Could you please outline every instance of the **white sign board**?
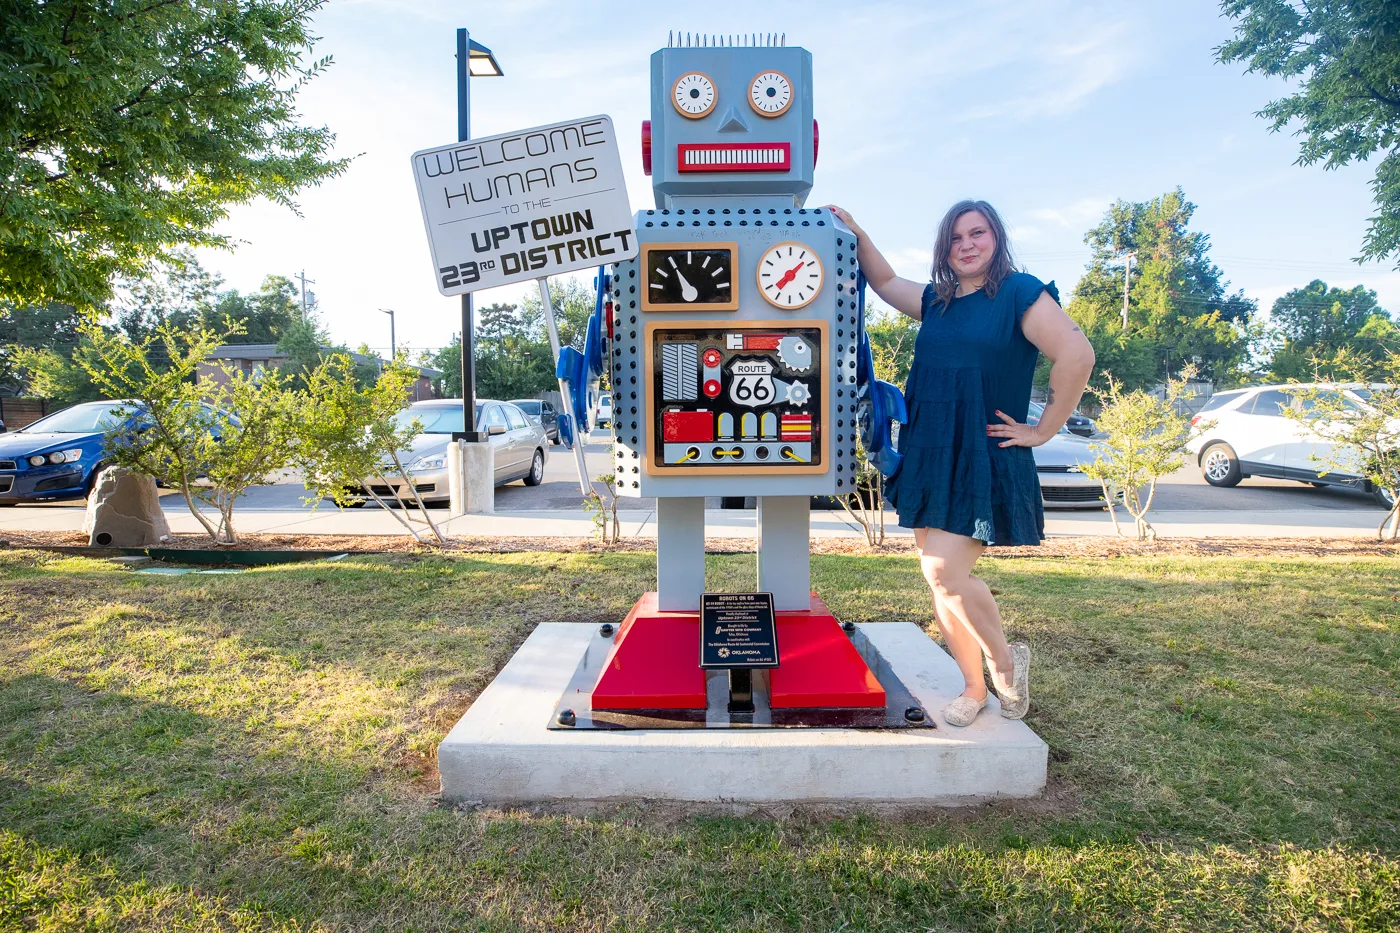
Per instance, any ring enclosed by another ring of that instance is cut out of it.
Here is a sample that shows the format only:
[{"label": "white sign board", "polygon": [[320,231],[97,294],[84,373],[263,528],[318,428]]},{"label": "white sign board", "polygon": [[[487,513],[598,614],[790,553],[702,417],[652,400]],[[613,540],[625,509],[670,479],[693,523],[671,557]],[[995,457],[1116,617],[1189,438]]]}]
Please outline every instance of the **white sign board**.
[{"label": "white sign board", "polygon": [[634,258],[638,251],[612,120],[601,115],[419,151],[411,157],[439,291],[450,296]]}]

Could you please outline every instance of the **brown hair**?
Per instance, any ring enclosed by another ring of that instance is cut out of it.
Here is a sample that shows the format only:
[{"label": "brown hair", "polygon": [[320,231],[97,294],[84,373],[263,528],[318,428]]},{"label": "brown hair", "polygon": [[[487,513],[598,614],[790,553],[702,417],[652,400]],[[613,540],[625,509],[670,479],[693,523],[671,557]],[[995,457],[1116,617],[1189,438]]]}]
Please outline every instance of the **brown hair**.
[{"label": "brown hair", "polygon": [[996,240],[995,251],[986,271],[983,290],[988,297],[995,297],[1000,284],[1016,270],[1004,225],[998,213],[987,201],[964,199],[953,205],[939,224],[935,243],[931,272],[933,285],[945,311],[955,294],[959,281],[948,259],[955,225],[964,214],[975,211],[984,216]]}]

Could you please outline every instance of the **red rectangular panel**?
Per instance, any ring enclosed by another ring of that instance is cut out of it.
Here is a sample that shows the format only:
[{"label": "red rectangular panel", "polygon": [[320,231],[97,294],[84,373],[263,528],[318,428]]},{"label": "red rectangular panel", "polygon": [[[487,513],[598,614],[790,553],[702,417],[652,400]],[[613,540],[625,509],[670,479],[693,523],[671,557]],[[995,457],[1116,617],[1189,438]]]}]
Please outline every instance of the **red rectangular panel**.
[{"label": "red rectangular panel", "polygon": [[648,591],[639,599],[620,627],[615,642],[592,694],[592,708],[603,710],[676,709],[704,709],[706,705],[705,673],[699,666],[700,612],[662,612],[657,610],[657,593]]},{"label": "red rectangular panel", "polygon": [[777,350],[785,334],[745,334],[743,338],[743,345],[745,350]]},{"label": "red rectangular panel", "polygon": [[849,637],[821,600],[813,594],[809,611],[779,611],[776,616],[781,665],[769,672],[772,708],[876,708],[886,706],[886,694]]},{"label": "red rectangular panel", "polygon": [[677,169],[679,173],[730,172],[783,172],[791,170],[791,144],[786,142],[776,143],[723,143],[677,144]]},{"label": "red rectangular panel", "polygon": [[662,427],[663,441],[673,443],[707,443],[714,440],[714,414],[707,411],[688,412],[682,411],[662,411]]}]

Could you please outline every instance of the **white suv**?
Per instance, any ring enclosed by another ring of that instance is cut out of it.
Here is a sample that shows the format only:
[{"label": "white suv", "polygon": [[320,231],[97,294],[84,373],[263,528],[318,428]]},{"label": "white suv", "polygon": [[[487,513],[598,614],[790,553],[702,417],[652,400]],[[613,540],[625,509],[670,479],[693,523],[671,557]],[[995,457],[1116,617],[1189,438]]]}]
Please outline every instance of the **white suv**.
[{"label": "white suv", "polygon": [[[1216,393],[1191,422],[1199,428],[1187,447],[1196,457],[1206,481],[1214,486],[1233,487],[1243,479],[1255,476],[1293,480],[1317,486],[1344,485],[1371,493],[1381,505],[1392,506],[1390,496],[1359,475],[1359,468],[1319,474],[1334,453],[1334,445],[1284,415],[1285,409],[1299,409],[1304,402],[1289,393],[1304,387],[1297,385],[1272,385]],[[1366,403],[1349,388],[1336,387],[1346,407],[1361,410]],[[1344,452],[1340,459],[1344,465],[1350,460]]]}]

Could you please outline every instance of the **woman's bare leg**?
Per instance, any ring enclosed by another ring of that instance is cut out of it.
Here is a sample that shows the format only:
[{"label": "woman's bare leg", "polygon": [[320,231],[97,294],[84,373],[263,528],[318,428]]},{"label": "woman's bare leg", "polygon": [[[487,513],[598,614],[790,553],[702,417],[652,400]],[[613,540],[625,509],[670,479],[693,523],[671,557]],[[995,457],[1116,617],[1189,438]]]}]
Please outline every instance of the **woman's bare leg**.
[{"label": "woman's bare leg", "polygon": [[965,694],[979,700],[986,693],[981,674],[983,653],[991,661],[993,677],[1001,688],[1012,687],[1013,661],[1005,638],[995,600],[985,583],[970,574],[985,545],[975,539],[935,529],[919,529],[915,538],[920,550],[921,569],[933,592],[940,629],[966,681]]},{"label": "woman's bare leg", "polygon": [[[982,674],[983,656],[981,645],[945,601],[940,600],[938,589],[930,583],[932,591],[932,603],[937,624],[948,650],[964,676],[965,688],[962,694],[981,701],[986,695],[986,689]],[[928,564],[923,559],[925,540],[929,529],[915,529],[915,539],[921,553],[921,564],[926,580],[929,576]]]}]

